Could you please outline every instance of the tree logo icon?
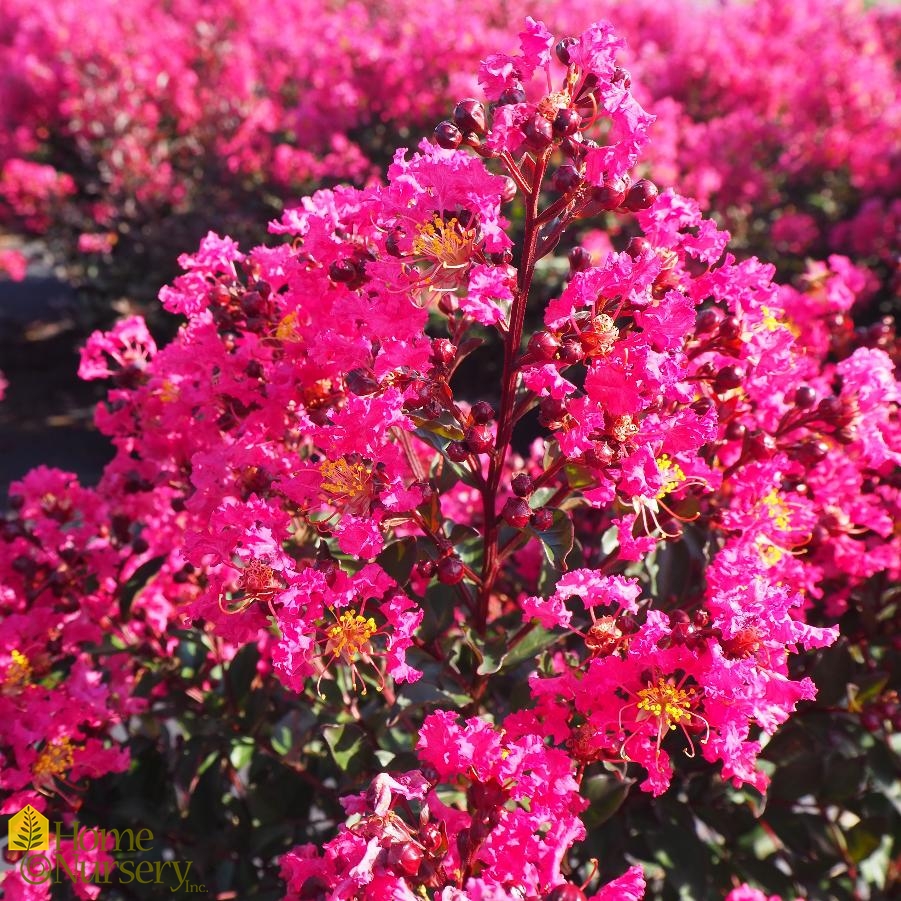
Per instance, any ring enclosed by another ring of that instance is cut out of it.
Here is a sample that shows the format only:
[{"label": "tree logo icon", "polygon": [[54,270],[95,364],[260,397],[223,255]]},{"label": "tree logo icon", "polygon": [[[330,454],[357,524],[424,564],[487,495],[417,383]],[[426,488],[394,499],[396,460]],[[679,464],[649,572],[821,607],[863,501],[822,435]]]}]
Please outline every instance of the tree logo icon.
[{"label": "tree logo icon", "polygon": [[8,846],[11,850],[22,851],[47,850],[49,846],[49,822],[47,818],[31,806],[27,805],[10,819],[8,826]]}]

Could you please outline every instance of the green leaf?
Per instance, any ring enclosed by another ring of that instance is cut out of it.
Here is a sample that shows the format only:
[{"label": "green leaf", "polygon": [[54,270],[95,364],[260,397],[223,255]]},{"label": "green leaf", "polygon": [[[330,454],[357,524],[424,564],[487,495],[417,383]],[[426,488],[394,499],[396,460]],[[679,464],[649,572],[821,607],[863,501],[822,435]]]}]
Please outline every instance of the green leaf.
[{"label": "green leaf", "polygon": [[418,556],[416,539],[410,536],[388,544],[376,558],[376,562],[401,586],[405,584],[409,578],[414,564]]},{"label": "green leaf", "polygon": [[160,570],[169,554],[165,554],[153,558],[140,565],[122,587],[119,599],[119,611],[122,618],[127,619],[134,599],[137,595],[152,579]]},{"label": "green leaf", "polygon": [[846,835],[847,852],[853,861],[859,864],[879,848],[885,831],[885,824],[872,820],[863,820],[851,828]]},{"label": "green leaf", "polygon": [[599,774],[587,779],[583,786],[583,793],[589,800],[590,806],[583,816],[584,821],[589,828],[595,828],[608,820],[617,812],[628,796],[635,780],[623,780],[604,774]]},{"label": "green leaf", "polygon": [[351,774],[359,772],[363,768],[365,753],[365,747],[364,734],[360,728],[353,724],[324,726],[323,730],[324,736],[331,752],[332,757],[339,768],[343,772]]},{"label": "green leaf", "polygon": [[553,521],[551,527],[545,531],[532,530],[541,542],[548,561],[559,569],[564,569],[566,559],[573,547],[574,541],[574,531],[572,522],[569,517],[564,511],[557,509],[553,511]]}]

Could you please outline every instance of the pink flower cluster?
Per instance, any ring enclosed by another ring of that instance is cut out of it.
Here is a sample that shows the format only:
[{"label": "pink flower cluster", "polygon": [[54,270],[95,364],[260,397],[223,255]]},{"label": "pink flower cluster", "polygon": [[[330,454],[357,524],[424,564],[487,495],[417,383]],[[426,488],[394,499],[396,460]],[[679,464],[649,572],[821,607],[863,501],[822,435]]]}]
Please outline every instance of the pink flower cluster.
[{"label": "pink flower cluster", "polygon": [[[375,773],[367,791],[343,800],[348,820],[322,848],[301,845],[282,860],[288,898],[586,898],[569,877],[569,851],[583,836],[581,782],[589,766],[617,779],[640,773],[642,789],[660,796],[676,776],[680,750],[717,766],[723,778],[764,791],[768,781],[757,760],[763,744],[817,687],[789,670],[792,655],[836,641],[834,622],[854,590],[876,573],[901,576],[898,403],[890,335],[857,337],[844,326],[866,276],[843,256],[812,264],[796,287],[776,285],[773,266],[730,254],[727,235],[690,200],[633,173],[655,124],[632,94],[613,28],[602,22],[558,43],[544,24],[528,17],[516,52],[488,55],[478,73],[490,105],[468,97],[417,151],[397,150],[383,184],[318,191],[269,226],[279,240],[248,250],[211,231],[159,300],[184,322],[174,340],[160,349],[139,317],[93,335],[83,350],[80,375],[113,383],[96,421],[117,449],[96,490],[81,489],[65,474],[36,469],[15,491],[17,511],[0,544],[0,594],[8,610],[1,700],[38,711],[29,727],[3,741],[4,780],[16,788],[9,809],[58,783],[126,764],[110,741],[110,726],[137,709],[122,648],[142,642],[163,657],[172,652],[170,630],[191,623],[207,635],[221,662],[251,643],[260,651],[260,676],[273,675],[307,704],[380,692],[387,710],[430,667],[450,674],[470,699],[462,726],[456,711],[431,708],[418,723],[414,770]],[[605,215],[635,236],[594,263],[581,246],[570,252],[566,283],[536,292],[535,269],[568,230]],[[461,398],[456,368],[490,341],[503,348],[500,384],[475,403]],[[541,654],[528,654],[528,701],[515,707],[491,688],[492,679],[540,629],[548,633]],[[604,901],[643,897],[644,876],[634,867],[593,894]],[[542,431],[526,460],[512,454],[514,431],[534,409]],[[156,560],[156,575],[128,607],[114,603],[136,569]],[[661,585],[657,577],[674,548],[690,549],[682,584]],[[422,622],[450,597],[453,609],[439,633],[425,641]],[[88,647],[105,642],[103,677],[86,667]],[[526,333],[527,307],[534,304],[539,329]]]}]

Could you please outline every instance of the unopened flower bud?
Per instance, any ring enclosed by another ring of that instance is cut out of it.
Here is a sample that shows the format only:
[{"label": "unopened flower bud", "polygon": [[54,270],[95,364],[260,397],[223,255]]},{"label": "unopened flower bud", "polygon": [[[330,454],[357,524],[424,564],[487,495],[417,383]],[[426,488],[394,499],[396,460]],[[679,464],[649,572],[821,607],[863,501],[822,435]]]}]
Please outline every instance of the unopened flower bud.
[{"label": "unopened flower bud", "polygon": [[547,331],[541,331],[533,334],[530,338],[527,345],[527,350],[530,355],[536,359],[546,361],[553,359],[556,355],[560,347],[560,340]]},{"label": "unopened flower bud", "polygon": [[816,402],[816,392],[811,386],[803,385],[797,388],[794,394],[794,403],[799,409],[806,410],[812,408]]},{"label": "unopened flower bud", "polygon": [[389,866],[401,875],[412,877],[417,875],[424,856],[423,851],[411,842],[391,844],[388,854],[387,861]]},{"label": "unopened flower bud", "polygon": [[437,573],[439,581],[444,584],[451,585],[458,584],[464,577],[465,573],[462,561],[456,556],[442,558],[437,565]]},{"label": "unopened flower bud", "polygon": [[552,181],[552,187],[561,193],[565,194],[577,187],[581,181],[581,176],[578,169],[571,164],[563,164],[555,171]]},{"label": "unopened flower bud", "polygon": [[709,333],[715,330],[719,323],[719,316],[716,310],[712,308],[707,308],[698,314],[696,322],[696,330],[698,334],[704,334]]},{"label": "unopened flower bud", "polygon": [[416,569],[419,576],[429,579],[435,575],[437,567],[434,561],[430,559],[424,559],[417,562]]},{"label": "unopened flower bud", "polygon": [[627,189],[619,181],[592,189],[591,197],[601,210],[610,211],[617,209],[621,206],[626,197]]},{"label": "unopened flower bud", "polygon": [[545,896],[544,901],[586,901],[587,897],[581,888],[571,883],[565,883],[554,888]]},{"label": "unopened flower bud", "polygon": [[631,239],[625,250],[628,255],[634,259],[636,259],[650,248],[650,243],[645,237],[637,236]]},{"label": "unopened flower bud", "polygon": [[459,463],[464,462],[469,457],[469,452],[466,446],[460,442],[451,442],[447,447],[447,455],[451,461]]},{"label": "unopened flower bud", "polygon": [[473,419],[476,423],[483,424],[488,423],[494,420],[496,415],[494,408],[491,404],[485,401],[480,401],[473,405],[470,412]]},{"label": "unopened flower bud", "polygon": [[469,98],[460,101],[456,106],[453,113],[454,123],[461,132],[465,133],[470,132],[480,135],[486,134],[486,123],[485,112],[481,102],[475,99]]},{"label": "unopened flower bud", "polygon": [[541,150],[548,146],[552,143],[554,135],[552,124],[545,117],[537,113],[523,125],[522,129],[527,145],[534,150]]},{"label": "unopened flower bud", "polygon": [[494,440],[491,428],[486,424],[478,424],[467,429],[465,433],[464,442],[465,446],[471,453],[478,454],[487,453],[493,448]]},{"label": "unopened flower bud", "polygon": [[744,377],[743,373],[737,366],[727,366],[720,370],[714,381],[713,388],[717,394],[723,394],[740,386]]},{"label": "unopened flower bud", "polygon": [[553,123],[553,130],[557,135],[564,136],[568,136],[573,134],[579,130],[582,118],[580,113],[575,108],[566,108],[558,110]]},{"label": "unopened flower bud", "polygon": [[436,144],[445,149],[455,149],[459,147],[463,140],[463,134],[457,126],[449,120],[445,120],[438,124],[434,131],[434,139]]},{"label": "unopened flower bud", "polygon": [[567,66],[571,64],[571,59],[569,49],[577,43],[577,39],[573,37],[567,37],[560,40],[555,47],[555,53],[558,59],[562,64]]},{"label": "unopened flower bud", "polygon": [[544,507],[537,510],[532,514],[531,521],[532,528],[536,531],[541,532],[549,530],[553,525],[553,509]]},{"label": "unopened flower bud", "polygon": [[503,91],[498,100],[498,105],[510,105],[523,103],[527,100],[525,92],[521,86],[514,86]]},{"label": "unopened flower bud", "polygon": [[447,339],[440,338],[432,340],[431,351],[432,360],[440,365],[449,365],[455,358],[457,351],[457,346]]},{"label": "unopened flower bud", "polygon": [[501,512],[501,518],[514,528],[521,529],[528,525],[532,515],[532,512],[526,500],[516,497],[511,497],[506,500]]},{"label": "unopened flower bud", "polygon": [[591,266],[591,253],[581,246],[576,246],[570,250],[568,257],[571,273],[575,273],[587,269]]},{"label": "unopened flower bud", "polygon": [[654,183],[646,179],[641,179],[634,184],[630,189],[627,194],[623,205],[632,212],[638,212],[647,209],[655,203],[659,194],[659,190]]},{"label": "unopened flower bud", "polygon": [[528,497],[534,489],[534,485],[533,481],[529,475],[525,473],[519,473],[511,480],[511,488],[516,496],[522,498]]}]

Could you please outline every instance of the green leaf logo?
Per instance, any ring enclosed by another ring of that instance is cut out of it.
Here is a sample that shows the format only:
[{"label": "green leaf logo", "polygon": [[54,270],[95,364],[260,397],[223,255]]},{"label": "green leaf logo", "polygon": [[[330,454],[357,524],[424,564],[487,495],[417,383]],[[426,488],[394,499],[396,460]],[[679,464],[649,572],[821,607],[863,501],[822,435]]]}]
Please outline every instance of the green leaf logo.
[{"label": "green leaf logo", "polygon": [[8,830],[8,844],[11,849],[19,851],[46,850],[49,846],[49,823],[46,817],[30,805],[28,805],[10,819]]}]

